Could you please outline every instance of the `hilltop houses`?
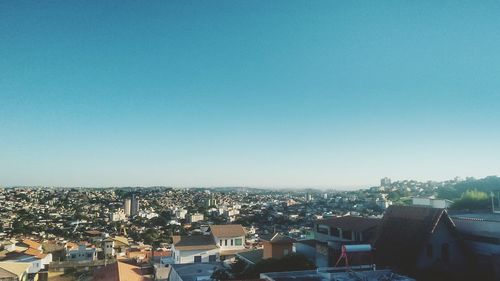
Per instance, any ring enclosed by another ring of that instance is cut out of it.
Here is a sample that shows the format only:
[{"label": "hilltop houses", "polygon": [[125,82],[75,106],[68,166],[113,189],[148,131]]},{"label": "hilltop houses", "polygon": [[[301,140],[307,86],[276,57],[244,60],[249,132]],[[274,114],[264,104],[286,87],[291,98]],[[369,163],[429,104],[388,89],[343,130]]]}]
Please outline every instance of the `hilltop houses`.
[{"label": "hilltop houses", "polygon": [[235,254],[246,250],[245,245],[245,231],[241,225],[237,224],[231,225],[211,225],[208,234],[204,235],[178,236],[173,236],[172,253],[172,263],[178,264],[187,263],[213,262],[225,259],[234,256]]}]

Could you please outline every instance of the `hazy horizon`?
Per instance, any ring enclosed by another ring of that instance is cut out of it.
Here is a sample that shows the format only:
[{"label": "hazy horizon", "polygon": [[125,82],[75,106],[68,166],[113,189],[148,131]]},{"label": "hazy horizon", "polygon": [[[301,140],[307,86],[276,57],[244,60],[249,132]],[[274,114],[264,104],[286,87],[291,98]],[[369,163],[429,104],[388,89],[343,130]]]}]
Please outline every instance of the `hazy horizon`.
[{"label": "hazy horizon", "polygon": [[496,175],[500,166],[500,130],[496,130],[500,116],[500,52],[500,2],[496,1],[313,1],[119,1],[4,1],[0,3],[0,72],[0,185],[92,186],[147,185],[162,183],[174,186],[361,187],[377,185],[382,176],[397,179],[451,179],[455,177]]},{"label": "hazy horizon", "polygon": [[[44,187],[67,188],[147,188],[154,187],[177,188],[181,189],[186,188],[205,188],[209,189],[220,188],[243,188],[264,189],[268,188],[283,189],[308,189],[329,190],[344,191],[368,188],[380,185],[380,181],[376,183],[362,185],[340,186],[294,186],[288,185],[266,186],[255,186],[237,185],[199,186],[179,186],[164,184],[138,185],[129,185],[125,184],[119,185],[109,185],[111,186],[101,185],[88,186],[80,185],[61,185],[57,186],[53,185],[37,185],[33,184],[21,185],[7,185],[2,187]],[[407,180],[410,181],[414,180],[421,182],[426,182],[430,181],[435,182],[439,182],[456,179],[455,178],[431,179],[415,179],[411,178],[403,179],[391,179],[392,182],[403,181]],[[480,179],[491,176],[498,177],[498,175],[489,175],[477,177],[468,175],[469,176],[458,177],[463,180],[470,177],[477,179]]]}]

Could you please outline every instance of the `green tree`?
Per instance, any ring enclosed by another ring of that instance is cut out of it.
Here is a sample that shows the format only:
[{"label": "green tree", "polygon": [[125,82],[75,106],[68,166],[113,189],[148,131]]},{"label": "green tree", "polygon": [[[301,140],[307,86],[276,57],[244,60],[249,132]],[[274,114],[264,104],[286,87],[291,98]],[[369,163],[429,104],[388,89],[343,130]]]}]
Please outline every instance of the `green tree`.
[{"label": "green tree", "polygon": [[219,281],[228,280],[230,277],[226,270],[222,269],[215,269],[211,276],[209,277],[214,281]]},{"label": "green tree", "polygon": [[470,210],[488,209],[490,206],[490,198],[486,192],[479,191],[476,189],[468,190],[463,193],[460,199],[456,200],[452,206],[453,209]]}]

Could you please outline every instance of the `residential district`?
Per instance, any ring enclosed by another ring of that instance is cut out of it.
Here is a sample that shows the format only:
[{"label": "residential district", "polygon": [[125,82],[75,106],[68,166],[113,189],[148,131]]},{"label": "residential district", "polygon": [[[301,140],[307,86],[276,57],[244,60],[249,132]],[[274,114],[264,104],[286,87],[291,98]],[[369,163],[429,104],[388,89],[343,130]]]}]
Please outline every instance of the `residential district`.
[{"label": "residential district", "polygon": [[192,281],[197,280],[500,280],[500,219],[498,195],[488,193],[488,207],[476,210],[451,208],[453,201],[437,196],[455,186],[475,179],[455,179],[442,182],[393,181],[384,177],[379,186],[353,191],[319,190],[271,190],[248,188],[173,188],[167,187],[121,188],[0,187],[0,280],[121,280],[125,281],[154,280]]}]

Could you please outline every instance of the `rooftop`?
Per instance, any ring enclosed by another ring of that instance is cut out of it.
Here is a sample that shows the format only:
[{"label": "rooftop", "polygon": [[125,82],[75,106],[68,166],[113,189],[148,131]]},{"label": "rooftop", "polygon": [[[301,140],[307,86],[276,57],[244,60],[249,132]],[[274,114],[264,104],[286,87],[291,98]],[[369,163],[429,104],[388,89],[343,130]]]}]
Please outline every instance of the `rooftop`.
[{"label": "rooftop", "polygon": [[335,217],[316,221],[317,224],[325,225],[338,228],[356,231],[360,232],[368,230],[376,227],[380,223],[380,219],[374,218],[368,218],[356,216],[344,216],[342,217]]},{"label": "rooftop", "polygon": [[210,228],[213,235],[217,237],[237,237],[243,236],[247,235],[242,225],[238,224],[229,224],[227,225],[211,225]]},{"label": "rooftop", "polygon": [[214,241],[212,237],[208,235],[193,235],[191,236],[172,236],[174,248],[180,250],[208,250],[218,248]]},{"label": "rooftop", "polygon": [[398,281],[414,281],[416,280],[396,274],[389,270],[378,270],[350,271],[322,271],[322,268],[317,270],[284,272],[262,273],[260,277],[265,280],[274,281],[300,280],[303,281],[360,281],[358,280],[371,281],[387,280]]},{"label": "rooftop", "polygon": [[116,263],[110,264],[96,271],[94,275],[92,280],[95,281],[148,281],[152,279],[144,277],[142,269],[140,267],[126,263],[121,261],[117,261]]},{"label": "rooftop", "polygon": [[174,271],[180,276],[183,281],[194,281],[201,280],[200,277],[210,277],[216,269],[222,268],[219,263],[190,263],[188,264],[172,264],[171,266]]},{"label": "rooftop", "polygon": [[491,213],[454,213],[449,215],[454,219],[473,220],[479,221],[500,222],[500,213],[493,213],[489,212]]},{"label": "rooftop", "polygon": [[274,233],[276,234],[266,235],[260,236],[260,239],[266,241],[270,242],[272,244],[290,244],[296,242],[296,240],[289,237],[281,234],[279,233]]},{"label": "rooftop", "polygon": [[263,249],[254,249],[256,250],[252,250],[244,252],[238,253],[237,256],[242,259],[246,262],[251,264],[255,264],[262,260],[263,256]]},{"label": "rooftop", "polygon": [[15,262],[0,262],[0,269],[3,269],[4,274],[7,275],[5,271],[9,272],[19,277],[23,275],[28,269],[31,265],[31,263]]}]

